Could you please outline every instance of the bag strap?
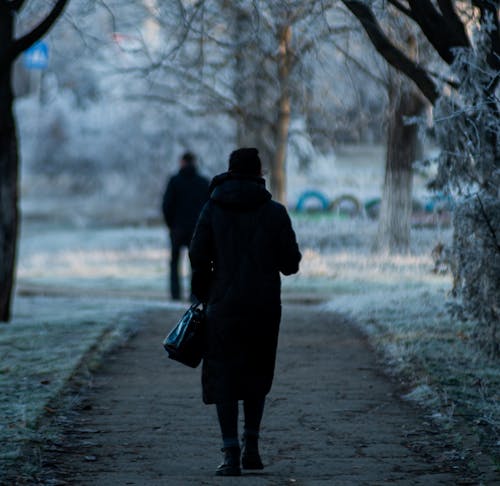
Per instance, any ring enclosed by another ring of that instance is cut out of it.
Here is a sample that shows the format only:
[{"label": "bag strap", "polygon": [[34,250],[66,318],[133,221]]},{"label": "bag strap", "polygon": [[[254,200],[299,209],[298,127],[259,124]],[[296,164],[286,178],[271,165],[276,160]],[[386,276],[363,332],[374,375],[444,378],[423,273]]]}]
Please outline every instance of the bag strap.
[{"label": "bag strap", "polygon": [[195,300],[191,305],[189,309],[190,310],[194,310],[200,306],[203,311],[203,303],[197,299],[195,299]]}]

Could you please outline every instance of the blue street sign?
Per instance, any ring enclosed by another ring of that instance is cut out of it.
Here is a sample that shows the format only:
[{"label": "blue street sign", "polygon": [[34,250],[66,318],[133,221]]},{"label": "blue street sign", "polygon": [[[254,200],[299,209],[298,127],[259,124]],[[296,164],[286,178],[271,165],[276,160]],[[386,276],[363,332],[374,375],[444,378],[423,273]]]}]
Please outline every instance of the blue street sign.
[{"label": "blue street sign", "polygon": [[24,64],[27,69],[46,69],[48,66],[49,55],[49,51],[48,44],[40,40],[24,52]]}]

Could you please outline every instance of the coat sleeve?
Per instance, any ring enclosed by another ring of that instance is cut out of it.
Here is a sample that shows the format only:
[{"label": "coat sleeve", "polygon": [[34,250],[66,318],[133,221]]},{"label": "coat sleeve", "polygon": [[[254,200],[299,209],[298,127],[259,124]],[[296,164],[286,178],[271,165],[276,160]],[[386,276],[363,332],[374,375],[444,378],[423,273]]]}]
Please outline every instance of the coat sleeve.
[{"label": "coat sleeve", "polygon": [[171,178],[168,183],[163,197],[162,204],[162,211],[164,219],[166,225],[170,228],[172,227],[174,215],[175,205],[175,183],[173,178]]},{"label": "coat sleeve", "polygon": [[214,253],[213,235],[211,226],[210,209],[210,202],[206,203],[201,212],[189,248],[189,255],[192,271],[192,278],[191,287],[193,295],[201,302],[206,303],[209,296],[213,265]]},{"label": "coat sleeve", "polygon": [[299,263],[301,259],[301,254],[297,242],[295,232],[294,232],[290,218],[284,207],[283,209],[283,222],[280,228],[279,237],[278,266],[280,272],[285,275],[290,275],[298,272],[299,268]]}]

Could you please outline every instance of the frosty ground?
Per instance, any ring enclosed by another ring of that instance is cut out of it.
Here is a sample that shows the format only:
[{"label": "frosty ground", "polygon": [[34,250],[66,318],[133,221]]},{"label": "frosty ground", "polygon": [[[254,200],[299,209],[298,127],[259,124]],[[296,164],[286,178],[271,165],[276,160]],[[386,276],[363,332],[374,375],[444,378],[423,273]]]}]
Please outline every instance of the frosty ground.
[{"label": "frosty ground", "polygon": [[355,328],[344,317],[326,310],[320,305],[307,305],[287,302],[284,306],[275,382],[267,401],[266,412],[261,431],[261,448],[265,466],[263,471],[243,471],[243,478],[219,478],[214,476],[214,468],[220,459],[220,441],[214,407],[203,406],[200,399],[199,370],[193,370],[167,359],[160,345],[165,321],[175,319],[176,310],[152,309],[138,316],[142,324],[136,335],[106,358],[85,387],[81,387],[82,376],[73,377],[63,397],[50,403],[54,411],[41,422],[41,431],[47,439],[35,448],[36,454],[31,456],[40,467],[29,474],[17,472],[14,480],[19,484],[83,485],[101,486],[131,484],[141,486],[161,484],[180,485],[238,484],[242,481],[249,485],[370,485],[391,482],[403,485],[449,485],[477,483],[491,478],[472,470],[469,465],[453,456],[454,444],[414,407],[397,398],[397,386],[380,373],[373,354]]},{"label": "frosty ground", "polygon": [[[432,274],[431,250],[438,240],[449,242],[449,229],[414,229],[412,254],[404,257],[373,256],[369,251],[377,224],[369,220],[343,220],[330,215],[295,215],[293,219],[304,256],[300,274],[284,280],[284,299],[320,303],[324,312],[341,313],[366,333],[379,354],[380,364],[403,384],[402,393],[425,407],[425,414],[451,435],[455,447],[447,452],[477,468],[492,468],[492,463],[477,456],[481,450],[498,462],[498,443],[500,374],[497,363],[490,362],[472,343],[473,325],[453,321],[446,312],[447,295],[450,289],[450,276]],[[0,407],[6,419],[0,426],[0,458],[2,469],[19,457],[27,440],[44,441],[37,431],[40,416],[52,412],[50,405],[76,368],[95,368],[103,351],[121,341],[136,330],[142,313],[156,309],[182,311],[184,305],[166,303],[167,236],[162,226],[140,227],[68,227],[30,221],[23,223],[14,322],[2,328],[0,338],[2,395]],[[187,280],[187,264],[184,260],[184,275]]]}]

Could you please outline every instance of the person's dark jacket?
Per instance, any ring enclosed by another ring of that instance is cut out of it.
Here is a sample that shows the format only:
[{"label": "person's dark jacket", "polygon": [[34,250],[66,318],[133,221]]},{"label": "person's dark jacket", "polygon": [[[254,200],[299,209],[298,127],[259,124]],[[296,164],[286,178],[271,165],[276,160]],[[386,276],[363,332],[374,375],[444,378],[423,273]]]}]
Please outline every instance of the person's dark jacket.
[{"label": "person's dark jacket", "polygon": [[208,198],[208,190],[209,184],[207,179],[199,174],[194,166],[186,166],[180,169],[178,173],[170,178],[162,202],[162,209],[164,220],[170,230],[183,230],[191,234],[192,233],[201,210]]},{"label": "person's dark jacket", "polygon": [[189,252],[192,268],[192,291],[196,297],[207,304],[206,348],[202,372],[203,397],[204,403],[216,403],[232,400],[264,397],[270,390],[274,372],[276,351],[281,313],[281,289],[280,272],[287,276],[298,271],[301,257],[289,216],[284,206],[272,200],[262,177],[240,176],[229,172],[216,177],[212,183],[210,199],[203,208],[192,239]]}]

